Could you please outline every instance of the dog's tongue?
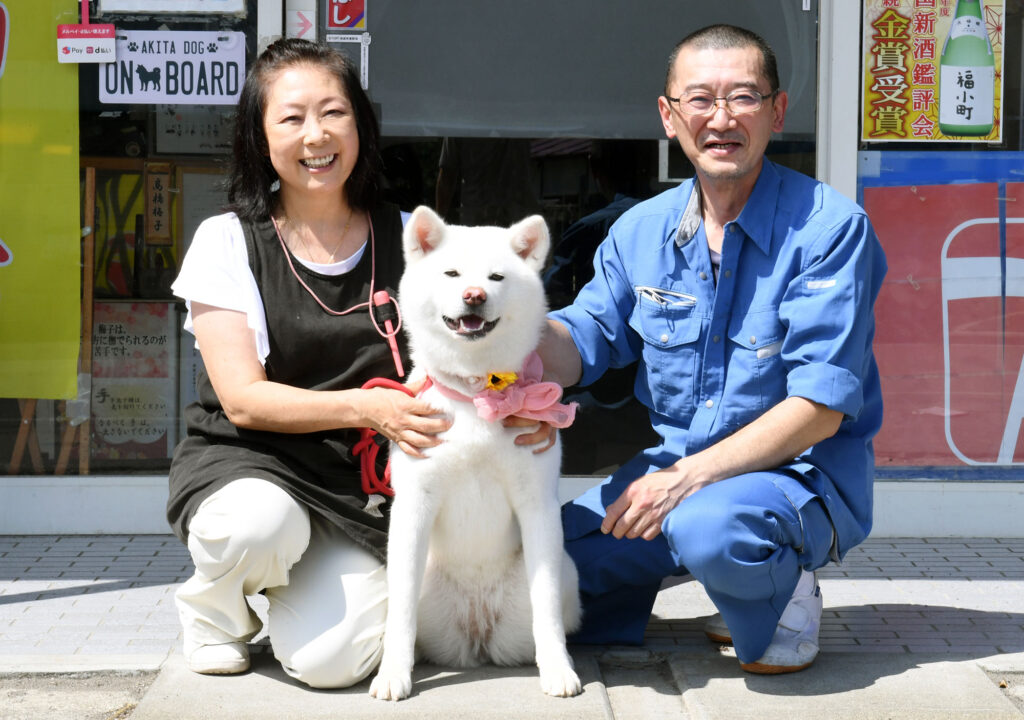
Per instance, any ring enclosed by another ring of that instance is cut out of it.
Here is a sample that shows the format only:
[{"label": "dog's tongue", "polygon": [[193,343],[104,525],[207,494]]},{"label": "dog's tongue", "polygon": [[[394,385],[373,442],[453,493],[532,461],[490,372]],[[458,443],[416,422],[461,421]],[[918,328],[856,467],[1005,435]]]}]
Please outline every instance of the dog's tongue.
[{"label": "dog's tongue", "polygon": [[485,322],[483,318],[473,314],[461,316],[459,319],[459,332],[468,333],[476,332],[482,328]]}]

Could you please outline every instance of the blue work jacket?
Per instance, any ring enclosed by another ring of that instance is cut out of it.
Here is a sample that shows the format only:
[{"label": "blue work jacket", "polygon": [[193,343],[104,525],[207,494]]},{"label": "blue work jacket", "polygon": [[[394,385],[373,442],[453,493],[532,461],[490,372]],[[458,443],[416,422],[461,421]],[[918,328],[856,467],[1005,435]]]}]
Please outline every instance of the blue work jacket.
[{"label": "blue work jacket", "polygon": [[808,497],[792,498],[798,507],[812,497],[822,498],[837,532],[831,555],[836,560],[867,536],[871,526],[874,463],[872,441],[882,421],[882,396],[872,346],[875,325],[873,307],[887,268],[882,248],[863,209],[825,184],[766,160],[751,195],[737,219],[726,224],[719,276],[715,282],[694,179],[629,209],[613,226],[595,255],[595,275],[570,306],[550,314],[568,328],[583,360],[582,386],[592,383],[609,368],[638,363],[634,393],[646,407],[661,442],[632,458],[618,470],[612,480],[630,481],[706,448],[743,427],[789,396],[800,396],[844,413],[839,431],[778,470],[801,479]]}]

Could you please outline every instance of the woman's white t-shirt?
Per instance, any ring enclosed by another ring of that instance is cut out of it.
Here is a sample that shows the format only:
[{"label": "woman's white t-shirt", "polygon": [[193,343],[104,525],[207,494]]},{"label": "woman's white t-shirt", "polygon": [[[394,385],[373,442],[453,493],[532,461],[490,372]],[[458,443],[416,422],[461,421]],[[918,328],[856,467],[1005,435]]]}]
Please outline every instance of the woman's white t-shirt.
[{"label": "woman's white t-shirt", "polygon": [[[261,295],[251,270],[241,222],[233,212],[207,218],[201,223],[185,256],[179,273],[171,288],[175,295],[185,300],[187,311],[183,328],[194,335],[191,307],[193,302],[244,313],[247,319],[247,324],[254,334],[259,361],[264,364],[269,352],[269,340],[266,320]],[[315,272],[325,275],[340,275],[348,272],[358,264],[366,249],[365,243],[352,255],[333,264],[317,264],[292,256],[296,260]],[[408,217],[403,212],[403,221]]]}]

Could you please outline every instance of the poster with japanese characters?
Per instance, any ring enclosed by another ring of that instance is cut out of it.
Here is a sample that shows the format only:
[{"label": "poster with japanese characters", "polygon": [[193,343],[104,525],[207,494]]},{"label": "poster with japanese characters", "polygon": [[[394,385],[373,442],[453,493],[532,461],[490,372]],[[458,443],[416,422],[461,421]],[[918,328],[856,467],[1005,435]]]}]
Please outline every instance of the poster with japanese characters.
[{"label": "poster with japanese characters", "polygon": [[1001,142],[1005,0],[865,0],[862,42],[862,142]]},{"label": "poster with japanese characters", "polygon": [[137,465],[140,460],[158,460],[170,457],[177,439],[178,329],[179,317],[172,302],[96,302],[93,331],[92,426],[91,457],[97,466]]}]

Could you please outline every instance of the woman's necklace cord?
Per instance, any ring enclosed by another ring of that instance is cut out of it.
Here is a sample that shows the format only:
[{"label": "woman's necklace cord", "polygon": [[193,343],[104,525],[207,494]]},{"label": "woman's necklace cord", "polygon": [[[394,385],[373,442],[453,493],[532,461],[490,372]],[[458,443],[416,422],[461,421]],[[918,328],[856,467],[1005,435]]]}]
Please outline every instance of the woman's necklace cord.
[{"label": "woman's necklace cord", "polygon": [[[371,301],[367,301],[353,306],[344,311],[337,311],[328,307],[302,279],[296,271],[276,218],[271,217],[279,242],[284,252],[287,263],[293,275],[299,283],[324,311],[332,315],[338,316],[347,314],[361,308],[372,308]],[[375,266],[375,240],[372,219],[369,223],[371,258],[370,297],[374,292]]]},{"label": "woman's necklace cord", "polygon": [[[377,292],[374,286],[376,274],[375,236],[372,218],[368,217],[371,258],[371,275],[368,301],[354,305],[346,310],[338,311],[328,307],[302,279],[296,270],[276,219],[271,216],[275,231],[288,265],[294,277],[318,305],[327,313],[334,316],[342,316],[364,307],[368,309],[370,319],[375,329],[389,344],[399,377],[404,377],[404,372],[396,340],[402,325],[401,311],[397,302],[384,290]],[[393,325],[388,311],[382,311],[384,330],[375,314],[375,307],[393,305],[395,316],[395,324]]]},{"label": "woman's necklace cord", "polygon": [[[333,264],[337,253],[340,249],[346,237],[352,221],[354,213],[354,208],[351,208],[339,239],[325,264]],[[304,233],[296,229],[293,234],[297,235],[306,257],[311,262],[317,262],[314,257],[306,241]],[[277,227],[277,223],[275,219],[275,227]]]}]

